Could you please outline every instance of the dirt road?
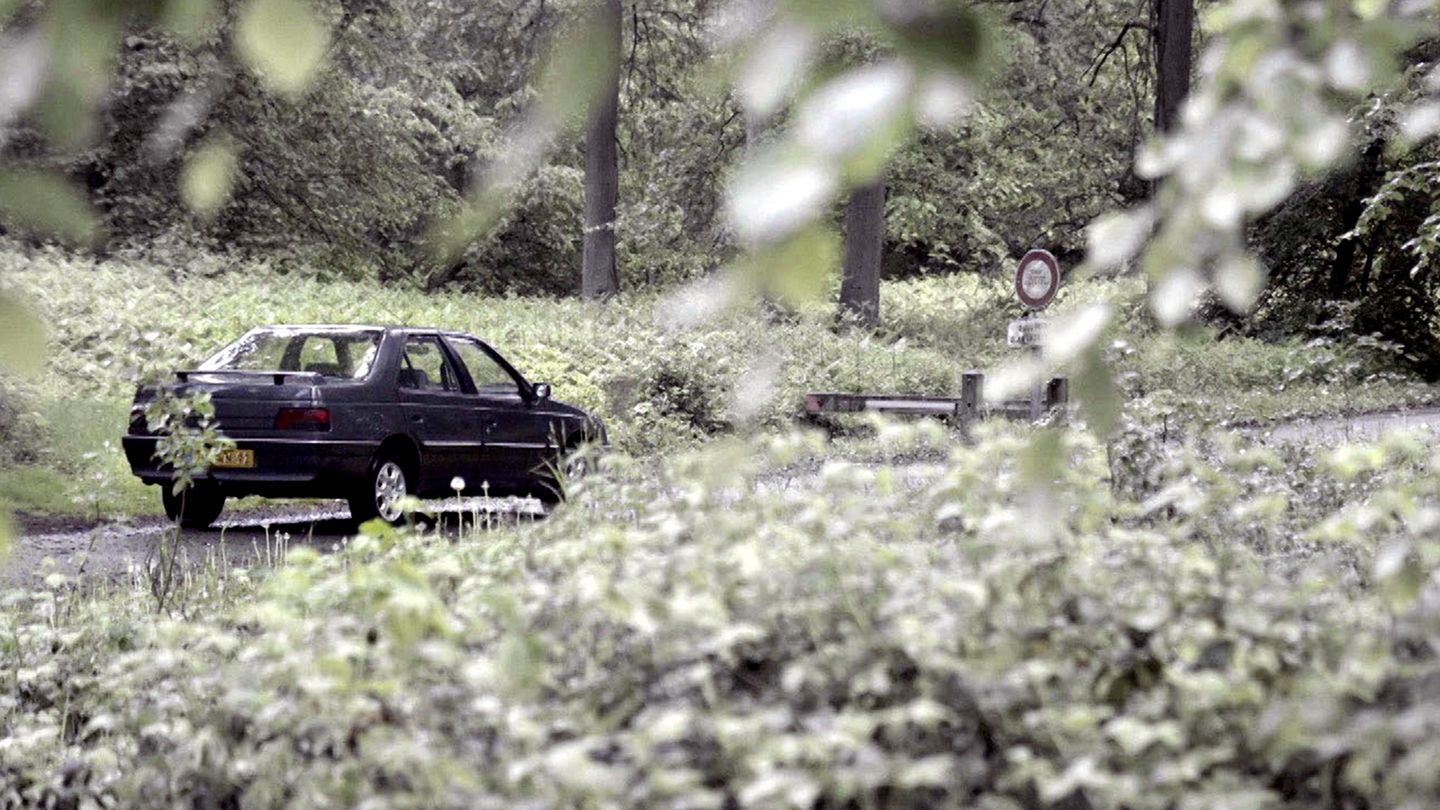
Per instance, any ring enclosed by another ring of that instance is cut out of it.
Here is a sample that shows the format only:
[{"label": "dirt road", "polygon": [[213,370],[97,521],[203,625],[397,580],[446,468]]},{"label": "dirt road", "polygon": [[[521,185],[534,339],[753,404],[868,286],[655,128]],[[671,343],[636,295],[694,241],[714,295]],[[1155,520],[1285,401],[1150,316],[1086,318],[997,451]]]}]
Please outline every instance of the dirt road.
[{"label": "dirt road", "polygon": [[[172,527],[161,517],[145,517],[122,523],[89,527],[77,526],[75,521],[31,521],[14,541],[9,557],[0,561],[0,589],[31,584],[51,574],[117,579],[141,576],[162,535]],[[290,549],[306,545],[322,552],[336,550],[357,530],[344,504],[339,502],[265,507],[224,514],[213,528],[203,531],[181,530],[177,545],[184,563],[197,568],[214,562],[223,569],[276,561]],[[498,525],[542,519],[545,511],[537,501],[468,499],[462,502],[437,503],[441,528],[470,524],[477,515]]]},{"label": "dirt road", "polygon": [[1387,432],[1397,430],[1414,430],[1440,432],[1440,407],[1427,407],[1418,409],[1345,416],[1292,420],[1273,427],[1256,429],[1274,443],[1313,442],[1331,444],[1372,440]]}]

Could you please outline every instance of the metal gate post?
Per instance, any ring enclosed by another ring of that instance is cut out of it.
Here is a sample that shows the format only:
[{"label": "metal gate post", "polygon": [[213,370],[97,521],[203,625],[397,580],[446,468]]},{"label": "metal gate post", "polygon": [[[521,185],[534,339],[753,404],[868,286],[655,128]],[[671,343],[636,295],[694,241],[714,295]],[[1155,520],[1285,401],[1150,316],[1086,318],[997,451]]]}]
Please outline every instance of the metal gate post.
[{"label": "metal gate post", "polygon": [[[1042,414],[1042,377],[1037,375],[1032,385],[1030,400],[1030,411],[1029,416],[1031,422],[1038,422]],[[1031,347],[1031,353],[1037,362],[1037,367],[1043,352],[1039,344]]]},{"label": "metal gate post", "polygon": [[1053,409],[1059,408],[1063,409],[1068,403],[1069,396],[1068,383],[1068,377],[1062,375],[1054,377],[1049,381],[1046,396],[1046,403],[1048,408]]}]

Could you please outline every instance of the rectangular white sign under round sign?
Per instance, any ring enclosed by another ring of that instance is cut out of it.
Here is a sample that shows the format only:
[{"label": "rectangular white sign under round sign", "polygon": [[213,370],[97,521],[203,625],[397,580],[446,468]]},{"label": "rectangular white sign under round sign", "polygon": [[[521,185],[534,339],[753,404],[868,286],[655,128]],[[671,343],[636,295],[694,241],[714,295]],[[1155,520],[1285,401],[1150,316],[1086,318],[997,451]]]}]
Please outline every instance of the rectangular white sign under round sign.
[{"label": "rectangular white sign under round sign", "polygon": [[1031,318],[1012,321],[1008,324],[1007,333],[1007,342],[1010,347],[1015,348],[1039,346],[1043,344],[1047,321],[1037,318]]}]

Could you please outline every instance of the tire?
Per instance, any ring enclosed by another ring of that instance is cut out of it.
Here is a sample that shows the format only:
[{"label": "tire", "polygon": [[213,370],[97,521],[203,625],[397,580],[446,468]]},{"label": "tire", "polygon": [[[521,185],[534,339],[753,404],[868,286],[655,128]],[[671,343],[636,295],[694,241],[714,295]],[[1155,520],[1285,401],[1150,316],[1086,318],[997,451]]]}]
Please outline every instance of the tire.
[{"label": "tire", "polygon": [[226,496],[214,486],[194,485],[177,496],[170,484],[162,484],[162,503],[167,518],[172,521],[178,521],[181,527],[187,529],[205,529],[211,526],[223,511]]},{"label": "tire", "polygon": [[576,481],[586,476],[594,463],[594,459],[587,455],[575,456],[579,446],[571,443],[561,451],[554,460],[553,471],[539,477],[534,492],[535,497],[545,505],[554,506],[566,500],[566,487],[569,482]]},{"label": "tire", "polygon": [[412,492],[410,474],[402,463],[390,456],[379,456],[372,463],[361,486],[348,500],[352,519],[359,525],[378,518],[392,525],[402,525],[405,515],[398,502]]}]

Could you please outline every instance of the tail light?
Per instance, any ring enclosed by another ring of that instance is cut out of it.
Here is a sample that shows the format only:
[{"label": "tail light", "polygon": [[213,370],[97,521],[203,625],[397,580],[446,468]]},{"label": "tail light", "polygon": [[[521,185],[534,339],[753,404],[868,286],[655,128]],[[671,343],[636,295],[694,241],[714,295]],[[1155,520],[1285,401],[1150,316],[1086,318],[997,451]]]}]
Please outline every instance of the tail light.
[{"label": "tail light", "polygon": [[275,430],[290,430],[324,432],[330,431],[330,411],[325,408],[281,408],[275,417],[274,426]]}]

